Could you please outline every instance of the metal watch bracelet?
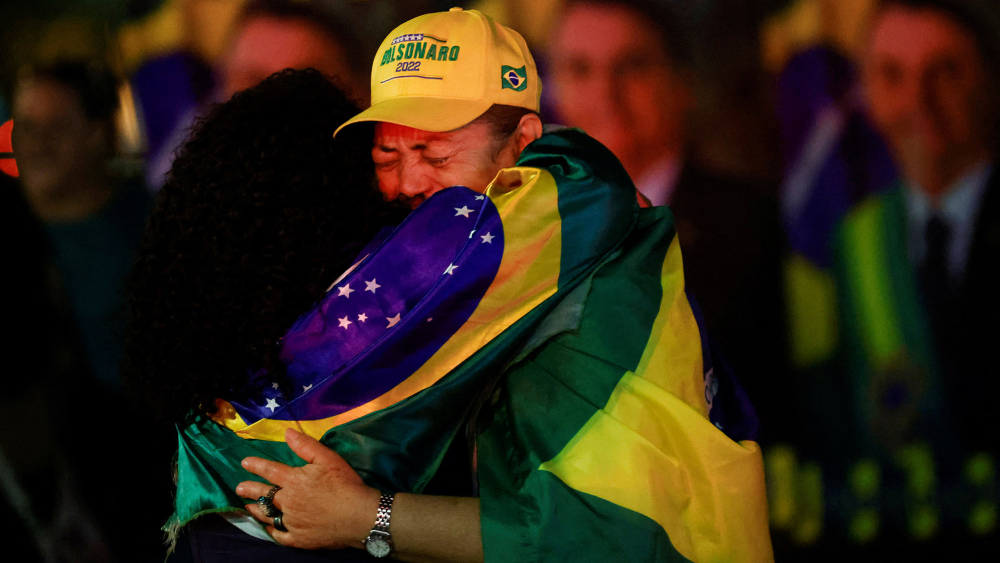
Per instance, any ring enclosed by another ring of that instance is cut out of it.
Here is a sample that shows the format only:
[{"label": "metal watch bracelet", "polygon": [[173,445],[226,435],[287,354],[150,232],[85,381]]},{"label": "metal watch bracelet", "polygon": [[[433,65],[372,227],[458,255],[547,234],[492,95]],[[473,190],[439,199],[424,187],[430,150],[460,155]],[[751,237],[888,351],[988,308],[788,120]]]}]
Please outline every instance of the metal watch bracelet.
[{"label": "metal watch bracelet", "polygon": [[377,558],[382,558],[387,556],[391,553],[393,546],[390,532],[389,531],[391,515],[394,498],[394,494],[381,493],[381,495],[374,526],[367,537],[364,541],[365,547],[369,554]]}]

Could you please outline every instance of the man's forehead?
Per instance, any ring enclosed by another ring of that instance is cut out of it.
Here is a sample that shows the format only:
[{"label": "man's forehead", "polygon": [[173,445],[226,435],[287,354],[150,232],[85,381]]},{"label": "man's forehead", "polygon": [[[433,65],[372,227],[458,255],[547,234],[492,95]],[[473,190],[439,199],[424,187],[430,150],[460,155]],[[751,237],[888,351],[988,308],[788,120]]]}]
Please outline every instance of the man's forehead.
[{"label": "man's forehead", "polygon": [[229,80],[238,80],[242,83],[229,85],[233,91],[252,86],[274,73],[286,68],[314,68],[326,74],[345,79],[350,78],[350,70],[343,53],[343,48],[337,39],[324,32],[320,27],[305,20],[278,18],[259,14],[250,18],[242,27],[234,39],[222,64]]},{"label": "man's forehead", "polygon": [[919,61],[925,57],[970,48],[976,52],[975,40],[972,33],[946,14],[935,10],[923,8],[919,9],[893,6],[886,8],[880,13],[875,22],[870,47],[871,55],[892,57],[897,59]]},{"label": "man's forehead", "polygon": [[384,122],[378,122],[375,127],[374,148],[389,148],[394,149],[404,146],[408,147],[428,145],[434,143],[439,144],[457,142],[464,128],[447,132],[434,132],[412,128],[402,125]]},{"label": "man's forehead", "polygon": [[[555,31],[553,44],[556,55],[582,55],[594,57],[607,56],[609,48],[618,51],[647,48],[649,43],[657,44],[659,40],[655,29],[628,7],[612,5],[580,3],[569,6]],[[563,54],[561,50],[571,51]]]}]

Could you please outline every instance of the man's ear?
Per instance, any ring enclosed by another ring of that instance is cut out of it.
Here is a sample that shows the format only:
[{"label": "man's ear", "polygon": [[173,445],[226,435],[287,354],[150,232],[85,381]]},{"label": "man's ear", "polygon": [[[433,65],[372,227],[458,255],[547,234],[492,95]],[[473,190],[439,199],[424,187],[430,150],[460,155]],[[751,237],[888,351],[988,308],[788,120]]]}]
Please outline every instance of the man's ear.
[{"label": "man's ear", "polygon": [[516,132],[514,136],[515,149],[518,157],[527,145],[541,137],[543,129],[540,117],[534,113],[528,113],[521,118]]}]

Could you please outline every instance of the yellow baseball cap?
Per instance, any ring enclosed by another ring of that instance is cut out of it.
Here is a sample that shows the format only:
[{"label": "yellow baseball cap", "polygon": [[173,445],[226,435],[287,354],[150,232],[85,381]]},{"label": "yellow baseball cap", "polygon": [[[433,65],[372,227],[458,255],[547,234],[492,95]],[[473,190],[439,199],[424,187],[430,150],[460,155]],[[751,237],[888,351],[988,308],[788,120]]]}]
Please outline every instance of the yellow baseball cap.
[{"label": "yellow baseball cap", "polygon": [[371,107],[341,125],[334,134],[351,124],[364,121],[388,122],[427,131],[442,132],[458,129],[479,117],[495,103],[520,107],[539,112],[541,85],[534,60],[522,36],[478,11],[453,8],[449,11],[422,15],[399,26],[384,40],[373,62],[371,78]]}]

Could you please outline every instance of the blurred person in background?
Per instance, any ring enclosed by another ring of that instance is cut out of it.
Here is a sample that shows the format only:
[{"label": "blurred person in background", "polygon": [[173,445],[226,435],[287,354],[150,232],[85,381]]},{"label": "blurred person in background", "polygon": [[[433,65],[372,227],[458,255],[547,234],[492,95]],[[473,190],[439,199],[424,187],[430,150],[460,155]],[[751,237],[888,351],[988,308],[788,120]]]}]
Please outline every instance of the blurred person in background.
[{"label": "blurred person in background", "polygon": [[[79,335],[87,375],[57,381],[52,410],[57,413],[56,430],[82,494],[85,506],[96,515],[95,522],[108,540],[115,555],[140,561],[159,552],[157,528],[169,511],[169,473],[163,467],[171,452],[155,439],[140,440],[130,449],[131,463],[122,465],[110,440],[90,432],[117,426],[106,412],[127,412],[135,417],[136,427],[143,428],[148,420],[125,401],[119,373],[123,342],[122,294],[124,282],[151,205],[150,196],[139,179],[121,177],[111,169],[116,150],[115,116],[118,109],[118,82],[112,74],[94,61],[67,61],[31,69],[21,76],[15,88],[13,142],[24,196],[34,216],[40,221],[49,255],[67,299],[73,330]],[[137,478],[128,468],[136,466],[150,467],[152,485],[146,487],[151,508],[137,517],[121,518],[121,508],[136,501],[126,485]],[[118,437],[128,439],[128,431]]]},{"label": "blurred person in background", "polygon": [[[360,104],[368,99],[367,61],[370,53],[364,51],[346,12],[337,8],[337,3],[331,0],[249,0],[229,34],[229,44],[215,65],[219,89],[209,101],[225,101],[238,91],[251,87],[272,74],[286,68],[302,69],[313,68],[332,78]],[[150,155],[146,179],[154,190],[162,185],[176,150],[187,138],[194,120],[206,107],[200,105],[193,107],[177,121],[172,132],[156,153]],[[148,113],[156,108],[145,108]]]},{"label": "blurred person in background", "polygon": [[115,114],[118,108],[117,81],[109,72],[89,62],[75,61],[32,69],[16,85],[14,103],[14,147],[24,193],[34,213],[44,224],[53,249],[53,257],[66,285],[93,375],[107,388],[120,389],[118,370],[121,352],[120,305],[122,284],[152,201],[139,181],[116,177],[109,166],[116,150]]},{"label": "blurred person in background", "polygon": [[654,205],[669,205],[673,210],[683,247],[687,283],[703,310],[706,324],[742,380],[761,417],[761,442],[770,441],[790,425],[781,418],[784,411],[780,377],[785,371],[780,264],[782,246],[776,201],[759,186],[739,179],[723,177],[701,167],[690,146],[689,117],[694,107],[692,45],[685,28],[666,2],[638,0],[569,0],[550,38],[547,61],[557,117],[566,125],[580,127],[610,149],[618,157],[642,194]]},{"label": "blurred person in background", "polygon": [[972,553],[997,540],[995,466],[999,437],[993,416],[1000,374],[992,354],[998,332],[994,325],[1000,306],[1000,191],[995,169],[998,114],[998,42],[996,6],[974,0],[882,0],[876,12],[864,58],[863,85],[871,121],[885,139],[903,177],[899,186],[867,198],[848,212],[833,241],[841,345],[828,373],[805,380],[805,426],[814,455],[822,464],[829,531],[873,547],[868,551],[898,558],[939,556],[950,558]]},{"label": "blurred person in background", "polygon": [[239,90],[253,86],[272,74],[286,68],[313,68],[335,79],[355,100],[368,100],[368,53],[358,53],[356,46],[359,42],[349,21],[332,9],[332,3],[318,0],[308,1],[274,0],[251,0],[246,6],[232,33],[230,45],[219,64],[223,101]]}]

